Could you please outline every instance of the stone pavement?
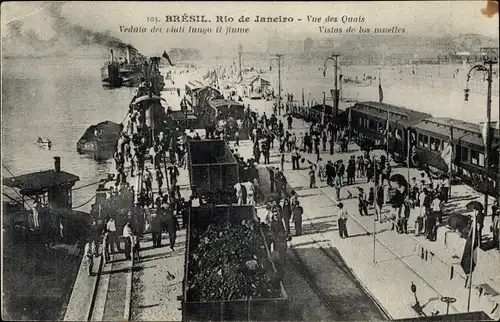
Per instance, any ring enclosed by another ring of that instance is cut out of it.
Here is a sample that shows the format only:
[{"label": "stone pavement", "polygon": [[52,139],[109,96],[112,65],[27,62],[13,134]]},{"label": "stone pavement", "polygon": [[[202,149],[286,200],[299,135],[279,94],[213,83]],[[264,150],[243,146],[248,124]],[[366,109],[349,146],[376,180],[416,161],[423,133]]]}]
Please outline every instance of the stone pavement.
[{"label": "stone pavement", "polygon": [[[140,251],[141,260],[134,262],[134,269],[132,293],[131,298],[131,320],[154,321],[178,321],[182,320],[181,302],[177,297],[182,296],[182,283],[184,275],[184,259],[186,231],[182,229],[177,232],[176,245],[174,251],[171,250],[167,233],[162,233],[162,246],[158,248],[153,248],[152,238],[150,234],[146,234],[140,241],[141,250]],[[189,185],[189,175],[186,169],[179,168],[178,184],[180,188],[181,196],[187,200],[191,193]],[[153,179],[153,190],[157,192],[157,182]],[[180,226],[182,224],[181,219],[178,218]]]},{"label": "stone pavement", "polygon": [[64,317],[64,321],[86,321],[89,319],[92,312],[93,298],[97,288],[98,280],[98,276],[101,266],[102,257],[94,258],[93,276],[88,276],[88,265],[85,258],[82,258],[81,264],[75,281],[70,299],[67,306],[66,312]]},{"label": "stone pavement", "polygon": [[129,320],[130,308],[130,299],[133,261],[129,260],[125,260],[125,253],[117,253],[110,256],[111,261],[103,266],[100,276],[98,288],[95,297],[95,302],[92,313],[91,321],[125,321]]}]

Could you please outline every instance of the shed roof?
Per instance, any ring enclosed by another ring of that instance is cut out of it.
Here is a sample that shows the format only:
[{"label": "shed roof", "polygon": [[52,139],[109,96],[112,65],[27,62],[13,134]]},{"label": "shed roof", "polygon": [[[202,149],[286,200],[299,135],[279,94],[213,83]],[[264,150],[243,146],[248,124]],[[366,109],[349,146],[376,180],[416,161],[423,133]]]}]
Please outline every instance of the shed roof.
[{"label": "shed roof", "polygon": [[255,82],[256,80],[261,79],[261,83],[263,86],[270,85],[270,82],[262,78],[261,75],[257,74],[252,74],[254,75],[248,75],[244,77],[243,78],[240,82],[240,84],[245,85],[249,85]]},{"label": "shed roof", "polygon": [[192,80],[194,81],[190,81],[185,85],[192,89],[196,89],[199,88],[204,87],[207,85],[203,82],[198,80]]},{"label": "shed roof", "polygon": [[15,177],[3,178],[3,184],[8,187],[21,189],[21,194],[42,193],[51,188],[66,184],[73,184],[81,179],[79,177],[70,173],[62,171],[58,172],[54,170],[48,170],[44,171],[31,173]]}]

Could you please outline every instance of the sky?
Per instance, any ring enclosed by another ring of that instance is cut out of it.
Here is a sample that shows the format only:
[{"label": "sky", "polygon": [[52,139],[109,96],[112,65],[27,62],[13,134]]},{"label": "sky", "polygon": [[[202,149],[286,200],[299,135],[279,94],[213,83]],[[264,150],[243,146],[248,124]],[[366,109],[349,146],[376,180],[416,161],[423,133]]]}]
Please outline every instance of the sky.
[{"label": "sky", "polygon": [[[61,15],[72,23],[97,32],[108,32],[126,43],[130,43],[147,55],[175,47],[192,47],[214,52],[234,51],[238,43],[242,43],[247,51],[265,50],[268,36],[274,34],[286,39],[302,39],[308,35],[316,39],[336,37],[335,34],[321,33],[318,26],[344,28],[351,26],[358,30],[360,26],[367,28],[390,28],[394,26],[405,29],[407,35],[424,35],[437,36],[445,34],[477,33],[498,39],[498,14],[488,18],[480,12],[486,5],[486,1],[398,1],[341,2],[159,2],[66,2],[62,7]],[[7,23],[17,19],[24,20],[24,29],[34,29],[41,40],[56,37],[51,27],[52,19],[42,8],[42,2],[3,2],[1,9],[2,37]],[[237,20],[242,15],[249,16],[252,21],[257,16],[273,16],[293,17],[295,21],[291,23],[215,23],[216,15],[233,17]],[[163,28],[175,26],[211,28],[212,33],[204,34],[174,34],[149,32],[153,24],[147,21],[148,17],[157,17],[161,20],[155,26]],[[165,23],[165,15],[204,15],[213,22],[204,24],[188,23]],[[218,35],[213,32],[216,26],[222,26],[224,30],[228,27],[248,27],[250,31],[246,34]],[[340,21],[342,16],[355,17],[364,17],[365,22],[361,23],[323,22],[327,16],[337,17]],[[118,30],[120,25],[127,27],[146,27],[148,32],[144,34],[130,33],[122,33]],[[321,23],[307,22],[307,15],[323,18]]]}]

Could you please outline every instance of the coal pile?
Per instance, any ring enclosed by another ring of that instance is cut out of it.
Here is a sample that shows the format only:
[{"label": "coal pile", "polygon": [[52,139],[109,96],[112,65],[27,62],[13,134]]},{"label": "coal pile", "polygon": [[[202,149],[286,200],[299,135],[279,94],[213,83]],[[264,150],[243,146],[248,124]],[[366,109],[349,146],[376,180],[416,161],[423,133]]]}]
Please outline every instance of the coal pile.
[{"label": "coal pile", "polygon": [[259,223],[251,220],[243,220],[241,224],[210,225],[206,231],[194,229],[191,232],[187,290],[188,301],[202,302],[215,301],[245,300],[250,297],[255,298],[280,298],[280,286],[279,279],[274,272],[266,251],[259,227]]}]

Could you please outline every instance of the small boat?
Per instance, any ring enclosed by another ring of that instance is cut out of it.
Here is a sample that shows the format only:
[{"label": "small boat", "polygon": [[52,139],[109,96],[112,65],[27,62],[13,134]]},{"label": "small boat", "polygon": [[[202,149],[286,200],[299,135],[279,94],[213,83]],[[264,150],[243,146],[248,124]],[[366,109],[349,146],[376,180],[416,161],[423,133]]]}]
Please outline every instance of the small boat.
[{"label": "small boat", "polygon": [[50,150],[52,146],[52,144],[50,140],[48,139],[43,139],[40,137],[38,137],[36,144],[39,148],[43,148],[47,147]]}]

